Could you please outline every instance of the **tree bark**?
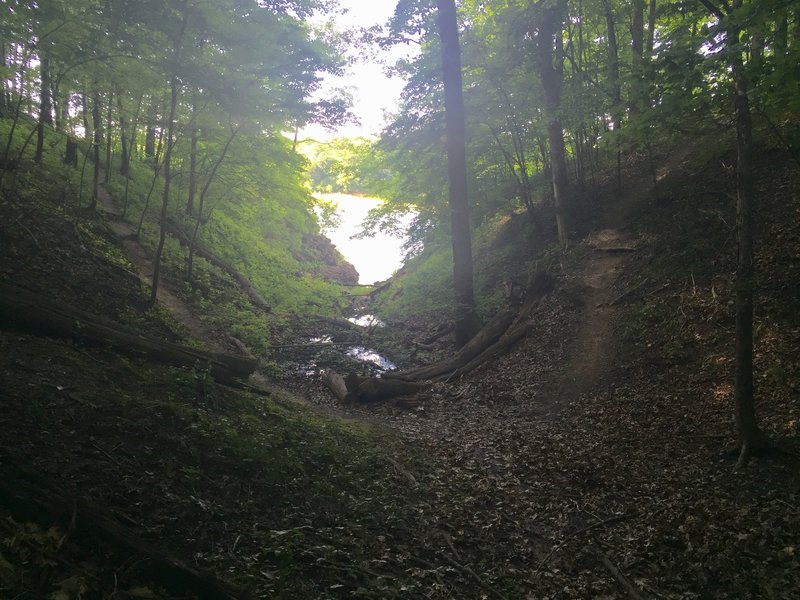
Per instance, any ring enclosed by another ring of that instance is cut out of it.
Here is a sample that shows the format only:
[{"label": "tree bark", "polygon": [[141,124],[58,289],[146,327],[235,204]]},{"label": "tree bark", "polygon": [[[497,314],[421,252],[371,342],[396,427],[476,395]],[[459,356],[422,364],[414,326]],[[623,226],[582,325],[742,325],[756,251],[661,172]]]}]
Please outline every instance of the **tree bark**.
[{"label": "tree bark", "polygon": [[43,56],[40,62],[41,83],[40,90],[40,105],[39,118],[37,128],[37,141],[34,159],[36,163],[40,163],[43,155],[45,125],[53,123],[52,110],[50,73],[50,63],[48,58]]},{"label": "tree bark", "polygon": [[82,122],[84,129],[84,141],[91,143],[92,137],[93,137],[92,130],[89,119],[89,113],[90,111],[88,99],[86,94],[82,92],[81,99],[81,112]]},{"label": "tree bark", "polygon": [[[752,156],[752,125],[748,94],[748,81],[742,58],[742,49],[739,44],[740,28],[734,23],[727,30],[727,44],[734,81],[737,142],[737,227],[738,253],[736,279],[735,403],[735,418],[739,442],[741,450],[737,468],[745,466],[752,452],[762,445],[762,436],[756,420],[754,405],[753,360],[753,314],[754,290],[752,211],[754,196]],[[733,0],[733,12],[741,7],[742,0]]]},{"label": "tree bark", "polygon": [[631,68],[632,73],[631,90],[628,106],[629,110],[632,115],[637,114],[641,111],[641,105],[643,66],[644,36],[644,18],[645,0],[633,0],[632,5],[631,38]]},{"label": "tree bark", "polygon": [[114,94],[113,90],[109,90],[108,97],[108,101],[105,128],[105,161],[104,182],[107,186],[110,180],[112,165],[112,136],[113,130],[112,126],[113,108]]},{"label": "tree bark", "polygon": [[[6,78],[0,78],[0,117],[4,118],[7,116],[8,108],[10,101],[6,89]],[[6,66],[6,51],[5,40],[1,31],[0,34],[0,70],[4,70]]]},{"label": "tree bark", "polygon": [[497,341],[514,321],[516,317],[516,313],[506,310],[497,314],[451,358],[428,366],[397,373],[388,373],[383,376],[387,378],[397,378],[409,380],[419,380],[432,379],[443,375],[447,375],[469,363]]},{"label": "tree bark", "polygon": [[[167,211],[169,200],[171,177],[171,168],[172,142],[174,130],[174,124],[177,105],[179,84],[177,74],[173,72],[171,83],[171,99],[167,124],[167,140],[163,165],[164,183],[160,216],[159,240],[154,259],[154,266],[150,300],[150,306],[154,306],[156,302],[160,275],[161,259],[165,242],[166,234]],[[180,50],[176,48],[176,55]]]},{"label": "tree bark", "polygon": [[648,31],[647,42],[645,50],[646,54],[645,59],[649,61],[654,48],[656,16],[656,0],[650,0],[649,4],[648,23]]},{"label": "tree bark", "polygon": [[561,91],[563,76],[563,46],[561,35],[566,7],[566,0],[559,0],[553,5],[540,7],[537,41],[537,59],[540,77],[545,97],[544,115],[548,125],[548,139],[550,146],[553,196],[559,244],[565,249],[568,243],[567,203],[568,187],[568,176],[563,131],[559,114],[561,105]]},{"label": "tree bark", "polygon": [[335,371],[328,369],[323,374],[322,381],[340,402],[344,402],[349,399],[347,386],[343,377]]},{"label": "tree bark", "polygon": [[223,163],[231,144],[238,133],[238,129],[233,129],[218,159],[214,164],[211,171],[208,176],[200,195],[196,220],[189,246],[189,251],[187,263],[187,279],[191,280],[192,276],[193,260],[198,233],[203,217],[204,204],[206,196],[211,184],[215,178],[219,167]]},{"label": "tree bark", "polygon": [[[612,107],[611,111],[613,131],[617,131],[621,128],[622,116],[621,83],[620,79],[619,60],[616,30],[612,6],[609,0],[604,0],[608,39],[608,74],[612,87]],[[621,142],[617,136],[616,174],[617,182],[617,192],[621,194],[622,184],[621,163],[622,159]]]},{"label": "tree bark", "polygon": [[145,143],[144,152],[146,157],[151,158],[155,157],[155,141],[156,137],[155,133],[157,116],[158,109],[156,103],[151,99],[149,106],[146,128],[145,135]]},{"label": "tree bark", "polygon": [[479,329],[480,323],[475,311],[473,283],[473,264],[467,184],[467,173],[465,139],[465,124],[461,64],[456,7],[454,0],[437,0],[439,36],[442,48],[442,75],[444,84],[450,214],[451,218],[451,234],[454,268],[454,286],[456,301],[455,336],[457,348],[463,346]]},{"label": "tree bark", "polygon": [[194,211],[194,205],[197,187],[197,156],[198,130],[195,121],[196,113],[197,109],[195,100],[193,98],[192,105],[192,112],[190,142],[190,162],[188,188],[188,194],[186,208],[186,215],[192,215]]},{"label": "tree bark", "polygon": [[94,164],[92,188],[92,196],[89,208],[92,211],[96,211],[99,191],[100,163],[100,151],[101,133],[100,96],[99,90],[96,89],[93,95],[92,106],[93,140],[93,156]]},{"label": "tree bark", "polygon": [[120,175],[124,177],[128,176],[129,155],[127,135],[127,123],[124,114],[124,108],[122,100],[122,94],[117,94],[117,106],[119,122],[121,148],[120,165]]},{"label": "tree bark", "polygon": [[155,254],[151,294],[149,304],[153,307],[156,303],[159,280],[162,254],[166,236],[167,220],[167,213],[171,182],[171,161],[173,146],[173,139],[180,84],[178,76],[178,72],[183,45],[183,40],[188,21],[188,0],[184,0],[181,10],[182,20],[179,33],[174,42],[173,57],[170,86],[170,101],[167,122],[167,138],[163,164],[164,180],[161,209],[159,223],[159,242]]}]

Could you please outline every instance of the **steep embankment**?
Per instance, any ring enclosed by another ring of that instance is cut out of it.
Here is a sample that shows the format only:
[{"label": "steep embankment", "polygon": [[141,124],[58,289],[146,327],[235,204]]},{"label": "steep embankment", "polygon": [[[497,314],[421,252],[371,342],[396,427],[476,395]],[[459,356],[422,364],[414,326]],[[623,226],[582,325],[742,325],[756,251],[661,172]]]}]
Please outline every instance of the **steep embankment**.
[{"label": "steep embankment", "polygon": [[[630,218],[602,224],[552,264],[559,283],[532,313],[530,333],[508,355],[448,384],[433,384],[425,400],[408,411],[391,405],[337,406],[317,382],[302,384],[309,398],[350,418],[345,422],[304,412],[283,395],[267,400],[224,390],[196,371],[166,368],[101,350],[4,331],[0,336],[0,385],[4,395],[1,466],[14,462],[52,482],[63,496],[81,495],[107,507],[139,535],[180,558],[252,589],[257,598],[385,598],[390,597],[729,598],[794,597],[800,588],[796,541],[800,526],[797,458],[757,461],[734,477],[722,449],[732,439],[730,386],[731,308],[731,179],[718,160],[696,161],[703,169],[665,174],[658,192],[628,197]],[[775,155],[762,165],[759,262],[762,278],[758,344],[759,412],[768,433],[785,443],[797,438],[797,313],[786,291],[796,273],[798,224],[782,218],[800,207],[797,169]],[[47,531],[3,520],[9,533],[2,547],[1,584],[11,594],[77,594],[80,587],[99,596],[169,597],[141,559],[107,541],[100,544],[67,527]],[[100,221],[85,221],[76,231],[45,210],[30,231],[4,229],[5,272],[41,286],[54,281],[98,308],[107,303],[121,319],[130,318],[125,298],[142,298],[138,280],[129,270],[98,298],[70,282],[122,272],[105,258],[122,256]],[[143,328],[163,331],[167,326],[150,315],[139,315]],[[636,246],[637,252],[610,252],[602,246]],[[381,423],[380,435],[364,421]],[[105,253],[92,252],[101,238]]]},{"label": "steep embankment", "polygon": [[[732,179],[723,161],[696,155],[661,174],[658,190],[620,198],[625,234],[605,229],[586,237],[561,263],[560,285],[533,313],[531,333],[509,355],[448,385],[434,385],[429,399],[411,413],[379,406],[354,410],[357,415],[381,419],[441,460],[430,477],[415,476],[436,501],[421,501],[414,527],[427,532],[411,554],[425,557],[414,592],[447,598],[436,591],[442,562],[453,567],[448,581],[477,586],[472,596],[723,598],[793,597],[800,588],[800,567],[796,559],[796,539],[800,530],[797,431],[797,352],[791,345],[799,333],[797,313],[790,317],[778,300],[796,261],[798,222],[786,223],[784,213],[798,210],[798,170],[785,154],[777,153],[759,165],[760,281],[757,353],[758,409],[764,429],[790,449],[787,456],[755,462],[746,472],[731,475],[733,460],[723,452],[733,440],[731,383],[732,319]],[[383,555],[390,563],[402,564],[402,557],[387,540]],[[608,245],[638,248],[636,252],[607,252]]]}]

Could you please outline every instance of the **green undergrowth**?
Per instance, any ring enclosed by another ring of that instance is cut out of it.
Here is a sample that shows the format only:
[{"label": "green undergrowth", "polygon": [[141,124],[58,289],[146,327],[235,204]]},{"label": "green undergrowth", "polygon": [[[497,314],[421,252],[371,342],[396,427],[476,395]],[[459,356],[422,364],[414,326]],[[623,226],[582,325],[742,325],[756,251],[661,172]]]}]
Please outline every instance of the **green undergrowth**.
[{"label": "green undergrowth", "polygon": [[[0,432],[4,457],[42,475],[70,493],[89,498],[141,525],[140,534],[179,556],[241,585],[255,587],[258,597],[337,597],[338,572],[330,565],[367,563],[370,557],[369,540],[387,531],[380,526],[381,502],[388,498],[409,500],[411,492],[392,455],[418,473],[427,469],[424,456],[387,433],[365,423],[327,417],[302,406],[290,393],[277,391],[268,397],[219,386],[203,371],[163,366],[96,348],[23,335],[0,333],[0,382],[5,410],[15,415],[14,426]],[[355,597],[370,598],[393,597],[388,580],[376,581],[367,577]],[[146,568],[125,569],[120,575],[119,588],[128,589],[147,574]],[[48,571],[39,589],[55,586],[69,570],[63,565]],[[23,589],[25,566],[14,573]],[[184,557],[188,539],[194,555]],[[91,555],[65,558],[92,561]]]},{"label": "green undergrowth", "polygon": [[[231,172],[210,188],[198,237],[198,242],[247,277],[274,310],[286,312],[309,312],[332,315],[340,313],[346,301],[340,286],[321,279],[320,274],[331,260],[342,260],[318,248],[314,241],[320,230],[313,213],[313,203],[302,183],[302,171],[288,141],[276,139],[267,141],[272,161],[279,157],[285,164],[281,170],[255,164],[230,166]],[[84,159],[91,146],[80,139],[78,167],[63,165],[66,136],[45,127],[45,145],[41,163],[34,162],[35,138],[33,121],[24,116],[16,126],[6,158],[5,147],[12,125],[9,119],[0,119],[0,152],[3,196],[21,205],[43,204],[60,209],[66,218],[75,222],[96,218],[84,210],[90,205],[94,164]],[[154,252],[158,244],[163,177],[154,177],[153,158],[134,156],[127,179],[119,174],[119,156],[114,152],[110,166],[102,163],[101,184],[111,197],[116,208],[140,235],[139,240],[148,251]],[[168,211],[169,216],[190,236],[195,226],[195,218],[186,214],[187,177],[185,165],[176,164]],[[163,257],[164,271],[178,284],[184,281],[188,250],[168,235]],[[222,276],[202,259],[196,258],[192,286],[208,286],[210,280],[220,287],[235,285],[227,275]],[[237,186],[230,187],[230,177],[240,178]],[[263,337],[255,345],[268,344],[268,339]],[[236,318],[248,321],[243,311]],[[261,179],[253,180],[252,173],[258,173]],[[220,329],[228,324],[222,319]]]}]

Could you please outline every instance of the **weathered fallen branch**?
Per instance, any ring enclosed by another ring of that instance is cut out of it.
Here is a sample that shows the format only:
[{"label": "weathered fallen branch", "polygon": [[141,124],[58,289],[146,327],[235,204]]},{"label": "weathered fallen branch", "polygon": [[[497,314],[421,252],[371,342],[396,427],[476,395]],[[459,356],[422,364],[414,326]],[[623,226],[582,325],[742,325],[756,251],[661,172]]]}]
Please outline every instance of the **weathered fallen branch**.
[{"label": "weathered fallen branch", "polygon": [[337,399],[341,402],[348,400],[348,390],[343,377],[336,372],[328,368],[323,375],[323,382],[331,391]]},{"label": "weathered fallen branch", "polygon": [[68,492],[44,478],[11,465],[4,459],[0,468],[0,499],[17,520],[38,522],[46,526],[51,526],[54,520],[69,528],[75,534],[91,538],[116,551],[138,557],[145,566],[147,576],[177,596],[193,595],[203,600],[240,600],[249,597],[244,591],[217,579],[214,574],[189,567],[142,538],[108,511]]},{"label": "weathered fallen branch", "polygon": [[481,329],[477,335],[452,357],[429,366],[402,372],[385,374],[384,378],[401,379],[414,381],[427,379],[440,380],[449,380],[473,370],[482,364],[503,354],[530,331],[529,316],[544,295],[553,288],[553,278],[537,263],[528,278],[525,294],[526,302],[518,311],[506,310],[500,312]]},{"label": "weathered fallen branch", "polygon": [[[489,347],[478,356],[463,366],[450,373],[446,378],[447,381],[452,381],[501,356],[508,352],[516,343],[530,332],[532,325],[526,322],[518,325],[509,327],[497,342]],[[445,379],[443,377],[436,379]]]},{"label": "weathered fallen branch", "polygon": [[368,377],[361,377],[354,373],[349,374],[345,379],[334,370],[328,369],[323,376],[323,382],[339,401],[356,401],[369,402],[386,400],[418,393],[428,387],[423,384],[404,380]]},{"label": "weathered fallen branch", "polygon": [[78,339],[91,343],[109,346],[126,353],[146,357],[174,365],[208,369],[213,378],[221,383],[230,384],[238,378],[247,378],[257,368],[257,361],[249,357],[240,357],[204,351],[159,340],[145,336],[133,329],[67,304],[15,286],[0,283],[0,326],[9,326],[33,333]]},{"label": "weathered fallen branch", "polygon": [[649,280],[645,277],[644,279],[621,294],[609,302],[607,303],[601,303],[597,305],[597,309],[604,306],[613,307],[626,298],[631,295],[643,286]]},{"label": "weathered fallen branch", "polygon": [[645,600],[645,598],[634,585],[609,558],[605,553],[594,546],[590,545],[598,555],[601,561],[606,568],[623,588],[625,589],[633,600]]},{"label": "weathered fallen branch", "polygon": [[362,381],[355,392],[356,399],[363,401],[377,401],[415,394],[424,390],[427,386],[423,384],[401,380],[381,378],[368,378]]},{"label": "weathered fallen branch", "polygon": [[[233,266],[219,258],[208,250],[195,243],[194,246],[194,254],[203,258],[213,265],[221,269],[235,280],[250,299],[255,306],[264,310],[271,313],[271,307],[266,301],[258,292],[250,281],[236,269]],[[191,241],[187,235],[181,230],[179,225],[175,221],[168,219],[165,228],[167,232],[176,237],[181,245],[191,246]]]},{"label": "weathered fallen branch", "polygon": [[595,247],[594,251],[598,252],[615,253],[630,253],[637,252],[638,248],[634,247],[624,246],[618,247]]},{"label": "weathered fallen branch", "polygon": [[419,342],[423,346],[432,344],[441,338],[449,334],[454,330],[455,326],[455,322],[449,322],[440,324],[433,333]]},{"label": "weathered fallen branch", "polygon": [[495,343],[503,334],[516,317],[514,312],[506,310],[499,313],[480,330],[478,334],[465,345],[452,357],[439,362],[432,365],[398,373],[391,373],[384,376],[388,379],[396,379],[417,380],[432,379],[443,375],[447,375],[467,364],[487,348]]}]

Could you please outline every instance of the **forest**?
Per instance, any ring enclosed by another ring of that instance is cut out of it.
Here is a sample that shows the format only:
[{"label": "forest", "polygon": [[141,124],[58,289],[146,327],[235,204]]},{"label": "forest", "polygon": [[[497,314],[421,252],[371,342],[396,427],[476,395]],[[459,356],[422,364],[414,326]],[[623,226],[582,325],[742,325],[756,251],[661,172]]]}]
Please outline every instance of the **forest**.
[{"label": "forest", "polygon": [[[0,599],[453,599],[793,599],[800,594],[800,0],[393,0],[385,22],[342,26],[341,17],[365,18],[350,0],[3,0],[0,14]],[[368,284],[327,235],[342,223],[331,193],[379,200],[354,237],[394,236],[403,240],[403,266],[385,281]],[[350,90],[333,83],[368,59],[405,84],[379,135],[344,136],[336,131],[361,120]]]}]

